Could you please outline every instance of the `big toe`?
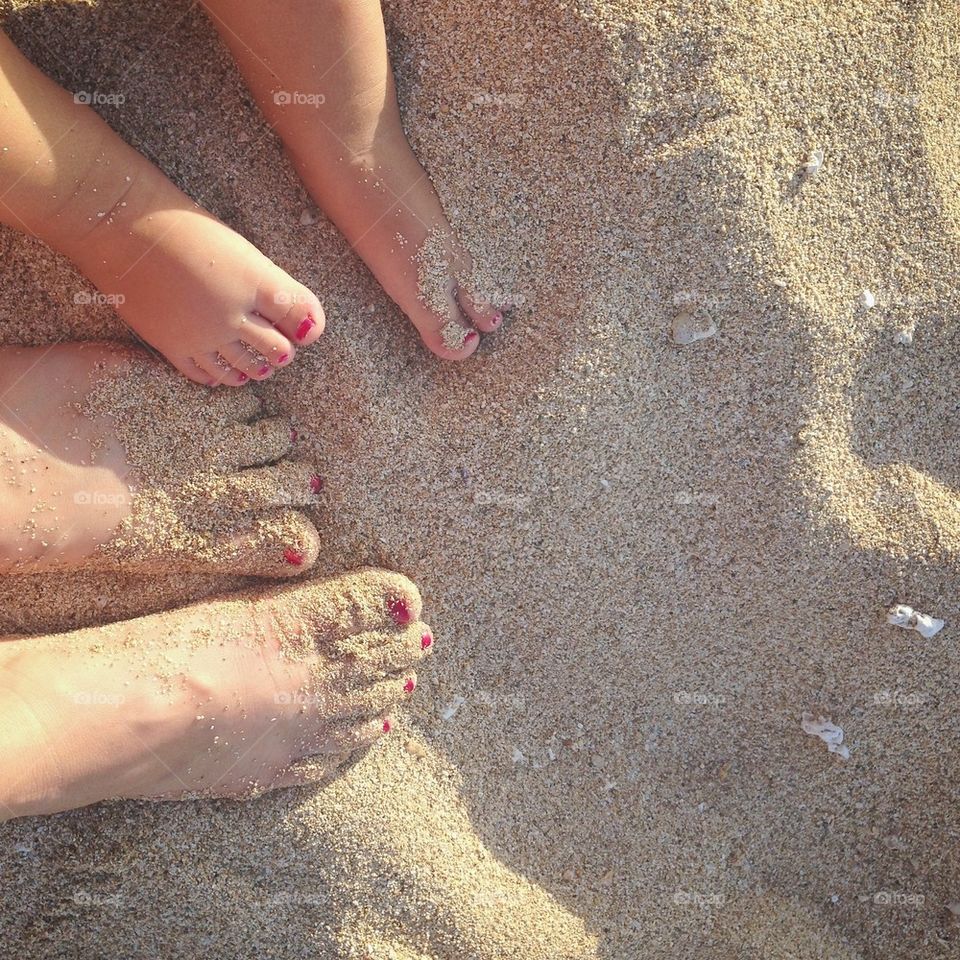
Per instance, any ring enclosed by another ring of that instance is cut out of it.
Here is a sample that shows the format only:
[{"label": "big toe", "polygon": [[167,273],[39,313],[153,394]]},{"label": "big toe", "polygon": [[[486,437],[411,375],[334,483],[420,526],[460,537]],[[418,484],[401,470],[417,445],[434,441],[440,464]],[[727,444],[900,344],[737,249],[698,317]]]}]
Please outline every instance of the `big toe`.
[{"label": "big toe", "polygon": [[292,280],[260,286],[254,307],[259,315],[268,321],[297,347],[309,346],[321,336],[325,328],[326,320],[323,308],[318,298],[306,288]]}]

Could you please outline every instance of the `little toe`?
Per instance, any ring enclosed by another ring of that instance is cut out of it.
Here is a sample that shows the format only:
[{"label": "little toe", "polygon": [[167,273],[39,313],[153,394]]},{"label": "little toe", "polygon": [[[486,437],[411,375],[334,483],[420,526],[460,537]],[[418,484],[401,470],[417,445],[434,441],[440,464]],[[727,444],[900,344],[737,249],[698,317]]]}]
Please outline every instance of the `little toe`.
[{"label": "little toe", "polygon": [[388,712],[383,712],[373,718],[350,722],[326,731],[311,742],[305,745],[305,749],[312,755],[321,754],[331,754],[341,757],[370,747],[393,728],[393,720]]},{"label": "little toe", "polygon": [[304,287],[295,284],[295,289],[279,289],[261,285],[255,303],[255,310],[263,318],[269,322],[298,347],[310,345],[320,337],[325,327],[325,314],[319,299]]},{"label": "little toe", "polygon": [[223,432],[220,462],[229,470],[261,466],[274,463],[289,455],[293,445],[292,425],[286,417],[275,416],[262,418],[249,423],[237,423],[229,425]]},{"label": "little toe", "polygon": [[193,382],[207,386],[215,386],[210,375],[199,366],[192,358],[185,357],[175,359],[171,358],[171,361],[177,370]]},{"label": "little toe", "polygon": [[457,290],[457,300],[463,313],[477,328],[485,333],[494,333],[501,327],[504,316],[503,311],[495,307],[487,301],[471,295],[461,283]]},{"label": "little toe", "polygon": [[421,304],[408,314],[411,320],[417,328],[424,343],[434,354],[444,359],[457,361],[466,359],[474,353],[479,346],[480,340],[479,334],[460,311],[452,287],[443,294],[444,302],[435,304],[437,309],[431,310]]},{"label": "little toe", "polygon": [[347,691],[344,695],[342,706],[342,714],[346,716],[367,717],[374,715],[381,715],[391,710],[397,703],[407,700],[414,693],[417,683],[416,672],[410,671],[385,678]]},{"label": "little toe", "polygon": [[235,369],[247,375],[250,379],[259,380],[265,379],[273,373],[273,368],[263,355],[254,350],[242,341],[238,340],[223,346],[219,349],[220,356]]},{"label": "little toe", "polygon": [[223,358],[217,353],[213,352],[194,357],[195,363],[209,376],[212,386],[241,386],[249,382],[249,374],[233,368],[228,361]]}]

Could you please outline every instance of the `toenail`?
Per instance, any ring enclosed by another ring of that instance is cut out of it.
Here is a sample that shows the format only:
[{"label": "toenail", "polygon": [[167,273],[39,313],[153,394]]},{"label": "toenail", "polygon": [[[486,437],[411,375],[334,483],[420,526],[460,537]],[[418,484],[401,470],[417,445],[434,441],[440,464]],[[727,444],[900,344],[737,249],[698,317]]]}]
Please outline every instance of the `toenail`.
[{"label": "toenail", "polygon": [[295,443],[297,441],[299,434],[295,428],[291,428],[290,433],[290,439],[291,443]]},{"label": "toenail", "polygon": [[416,683],[414,678],[410,677],[406,681],[403,688],[407,694],[411,694],[415,690]]},{"label": "toenail", "polygon": [[307,314],[307,316],[301,321],[296,330],[295,337],[298,341],[302,341],[306,337],[309,332],[315,325],[315,321],[311,314]]},{"label": "toenail", "polygon": [[387,602],[387,606],[390,614],[396,624],[401,625],[408,624],[412,619],[412,615],[406,601],[402,598],[390,598]]},{"label": "toenail", "polygon": [[427,649],[432,645],[433,639],[429,633],[424,633],[421,639],[421,649]]},{"label": "toenail", "polygon": [[493,326],[497,326],[501,323],[503,319],[503,315],[501,311],[499,311],[491,318],[491,323]]},{"label": "toenail", "polygon": [[246,382],[249,378],[247,374],[241,372],[238,375],[238,382],[242,383]]},{"label": "toenail", "polygon": [[284,549],[283,556],[287,563],[298,567],[304,563],[305,558],[303,553],[293,548],[288,547]]},{"label": "toenail", "polygon": [[471,343],[479,337],[479,334],[474,330],[470,330],[466,335],[464,339],[464,345]]},{"label": "toenail", "polygon": [[289,360],[289,354],[284,352],[277,360],[277,365],[281,365],[285,363]]},{"label": "toenail", "polygon": [[264,376],[270,372],[272,368],[269,364],[264,364],[258,371],[258,375]]},{"label": "toenail", "polygon": [[382,728],[383,733],[389,733],[392,728],[391,724],[389,720],[384,720]]},{"label": "toenail", "polygon": [[323,489],[323,479],[318,475],[314,475],[309,479],[311,491],[315,494],[319,494]]}]

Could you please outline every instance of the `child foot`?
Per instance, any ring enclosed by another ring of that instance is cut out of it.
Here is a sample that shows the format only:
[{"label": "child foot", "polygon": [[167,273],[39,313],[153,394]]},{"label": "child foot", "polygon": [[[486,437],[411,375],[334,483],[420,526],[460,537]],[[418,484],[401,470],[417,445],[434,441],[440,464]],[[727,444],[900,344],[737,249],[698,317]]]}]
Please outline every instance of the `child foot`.
[{"label": "child foot", "polygon": [[0,346],[0,483],[0,574],[72,569],[122,569],[132,572],[196,571],[282,577],[297,575],[310,567],[318,554],[318,536],[312,524],[296,507],[316,504],[321,482],[307,467],[284,459],[292,447],[290,423],[281,417],[254,420],[260,404],[251,393],[212,392],[193,386],[142,351],[92,343],[30,348]]},{"label": "child foot", "polygon": [[0,819],[70,809],[110,798],[180,799],[190,797],[249,797],[276,787],[329,780],[356,751],[367,748],[392,727],[391,709],[411,695],[416,685],[415,665],[433,650],[430,629],[420,621],[421,601],[415,586],[399,574],[366,570],[337,578],[260,593],[239,594],[140,619],[52,637],[9,640],[0,645],[0,759],[6,773],[0,789]]},{"label": "child foot", "polygon": [[192,202],[149,161],[126,144],[88,107],[77,104],[72,96],[40,72],[0,32],[0,127],[4,132],[4,147],[0,157],[0,221],[36,235],[73,260],[141,338],[158,350],[185,375],[198,383],[238,385],[265,378],[291,361],[298,347],[310,344],[322,333],[325,318],[318,299],[232,230]]},{"label": "child foot", "polygon": [[388,293],[416,326],[425,344],[440,357],[461,361],[476,351],[482,333],[495,332],[502,320],[501,310],[481,297],[472,278],[473,263],[458,241],[426,172],[415,157],[403,131],[388,55],[379,0],[330,0],[321,13],[294,0],[277,0],[268,6],[257,0],[204,0],[204,5],[234,55],[263,113],[282,139],[311,195],[340,229]]}]

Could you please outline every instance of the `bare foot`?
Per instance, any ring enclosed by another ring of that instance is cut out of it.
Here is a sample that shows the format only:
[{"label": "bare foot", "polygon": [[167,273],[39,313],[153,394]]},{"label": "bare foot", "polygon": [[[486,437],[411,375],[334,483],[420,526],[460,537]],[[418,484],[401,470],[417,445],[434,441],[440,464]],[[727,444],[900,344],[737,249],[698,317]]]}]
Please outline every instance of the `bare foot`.
[{"label": "bare foot", "polygon": [[251,393],[212,392],[188,383],[141,350],[93,343],[30,348],[0,347],[0,574],[65,569],[123,569],[133,572],[182,570],[282,577],[298,574],[313,564],[318,552],[318,537],[312,523],[294,507],[316,504],[321,480],[303,465],[283,460],[292,447],[291,423],[281,417],[254,419],[261,405]]},{"label": "bare foot", "polygon": [[4,132],[4,149],[0,155],[0,221],[35,234],[74,261],[143,340],[155,347],[179,370],[197,383],[238,385],[266,377],[292,360],[297,347],[312,343],[323,331],[324,315],[318,299],[241,237],[191,201],[145,158],[124,143],[89,107],[81,105],[23,58],[10,41],[0,33],[0,127]]},{"label": "bare foot", "polygon": [[304,183],[323,210],[334,221],[389,294],[416,326],[425,344],[441,358],[463,360],[477,350],[481,332],[490,333],[499,328],[504,315],[478,291],[471,258],[457,240],[427,173],[414,156],[403,130],[389,61],[379,0],[331,0],[320,9],[298,0],[280,0],[267,6],[256,0],[206,0],[206,6],[268,120],[281,136]]},{"label": "bare foot", "polygon": [[391,730],[391,708],[411,695],[416,685],[415,665],[432,650],[433,637],[420,618],[421,601],[415,586],[401,575],[370,569],[325,581],[215,599],[176,611],[51,637],[0,641],[0,818],[50,813],[113,798],[249,797],[273,788],[329,780],[351,756]]}]

